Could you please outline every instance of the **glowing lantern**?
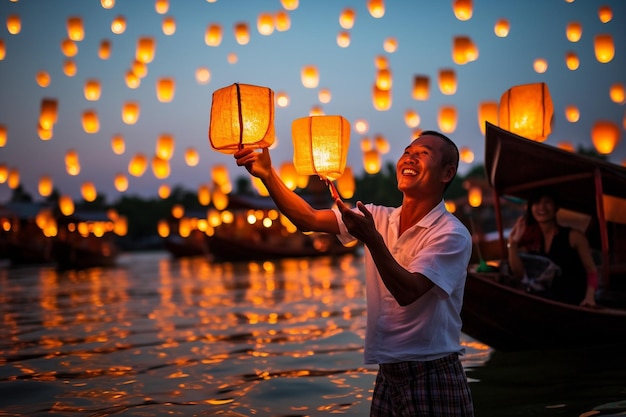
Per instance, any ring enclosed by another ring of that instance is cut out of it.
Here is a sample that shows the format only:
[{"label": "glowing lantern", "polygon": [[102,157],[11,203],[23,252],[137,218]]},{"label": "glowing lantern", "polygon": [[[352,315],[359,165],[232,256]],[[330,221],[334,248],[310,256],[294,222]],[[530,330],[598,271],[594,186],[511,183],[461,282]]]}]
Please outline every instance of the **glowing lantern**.
[{"label": "glowing lantern", "polygon": [[388,153],[390,149],[390,145],[386,138],[382,135],[381,134],[377,134],[374,138],[374,146],[377,151],[381,154],[386,154]]},{"label": "glowing lantern", "polygon": [[499,117],[500,127],[531,140],[542,142],[547,138],[551,131],[551,121],[553,113],[553,103],[546,83],[535,83],[516,86],[512,87],[503,94],[500,100],[499,111]]},{"label": "glowing lantern", "polygon": [[217,210],[223,210],[227,208],[228,206],[229,201],[228,197],[221,189],[217,188],[216,188],[213,193],[212,197],[213,205]]},{"label": "glowing lantern", "polygon": [[366,119],[359,119],[355,121],[354,126],[356,132],[362,134],[366,134],[369,129],[369,125]]},{"label": "glowing lantern", "polygon": [[147,64],[137,60],[134,60],[132,64],[132,72],[139,78],[143,78],[146,76],[148,71]]},{"label": "glowing lantern", "polygon": [[238,61],[238,57],[236,53],[232,52],[227,55],[227,62],[230,64],[236,64]]},{"label": "glowing lantern", "polygon": [[125,32],[126,28],[126,20],[124,16],[118,16],[112,21],[111,26],[111,31],[115,34],[121,34]]},{"label": "glowing lantern", "polygon": [[246,22],[239,22],[234,25],[234,32],[237,43],[241,45],[245,45],[249,43],[250,38],[249,27]]},{"label": "glowing lantern", "polygon": [[156,42],[154,38],[150,37],[142,37],[138,39],[135,54],[135,59],[141,63],[148,64],[152,62],[154,58],[155,52]]},{"label": "glowing lantern", "polygon": [[158,190],[158,194],[161,199],[165,199],[169,197],[171,193],[171,190],[169,185],[167,184],[163,184],[159,186]]},{"label": "glowing lantern", "polygon": [[321,103],[325,103],[325,104],[330,102],[332,98],[332,94],[330,90],[325,88],[322,88],[318,93],[318,98]]},{"label": "glowing lantern", "polygon": [[235,83],[231,86],[219,89],[213,92],[209,131],[209,139],[212,147],[223,153],[233,153],[238,149],[245,147],[264,148],[271,146],[275,141],[274,124],[274,94],[272,90],[266,87]]},{"label": "glowing lantern", "polygon": [[129,163],[128,170],[130,174],[136,177],[141,177],[144,173],[147,168],[148,161],[145,155],[141,153],[136,153],[131,159]]},{"label": "glowing lantern", "polygon": [[336,41],[338,46],[343,48],[347,48],[350,44],[351,42],[350,33],[346,31],[340,31],[337,35]]},{"label": "glowing lantern", "polygon": [[392,86],[392,75],[390,69],[381,69],[377,71],[376,80],[376,87],[381,90],[390,90]]},{"label": "glowing lantern", "polygon": [[582,25],[578,22],[571,22],[567,24],[566,29],[566,35],[567,39],[571,42],[577,42],[581,39],[582,33]]},{"label": "glowing lantern", "polygon": [[0,164],[0,183],[4,183],[6,182],[8,178],[8,174],[9,170],[6,164]]},{"label": "glowing lantern", "polygon": [[156,155],[152,158],[151,164],[152,170],[155,178],[160,179],[166,179],[170,174],[170,168],[169,161],[160,157]]},{"label": "glowing lantern", "polygon": [[618,104],[623,104],[626,98],[625,96],[626,96],[624,85],[620,83],[616,83],[610,86],[610,97],[612,101]]},{"label": "glowing lantern", "polygon": [[36,81],[39,86],[43,88],[45,88],[49,86],[50,82],[50,76],[48,72],[44,71],[39,71],[36,75]]},{"label": "glowing lantern", "polygon": [[417,112],[414,110],[410,109],[405,112],[404,120],[408,128],[414,128],[418,127],[421,122],[421,118]]},{"label": "glowing lantern", "polygon": [[81,193],[82,195],[84,200],[88,202],[94,202],[97,196],[97,191],[95,185],[91,182],[84,182],[81,186]]},{"label": "glowing lantern", "polygon": [[442,106],[439,111],[438,118],[438,124],[441,131],[445,133],[451,133],[456,130],[457,120],[457,112],[455,106]]},{"label": "glowing lantern", "polygon": [[615,49],[613,39],[610,34],[599,34],[594,37],[594,49],[596,58],[598,62],[602,63],[606,63],[610,62],[613,58],[615,54]]},{"label": "glowing lantern", "polygon": [[20,183],[20,173],[18,169],[16,168],[11,168],[13,169],[9,169],[7,177],[7,184],[10,189],[17,189]]},{"label": "glowing lantern", "polygon": [[469,62],[475,61],[478,57],[478,50],[476,46],[472,40],[467,36],[456,36],[453,38],[452,55],[452,59],[456,64],[463,65]]},{"label": "glowing lantern", "polygon": [[157,140],[156,145],[156,155],[161,158],[165,160],[170,160],[173,156],[175,145],[175,140],[173,136],[169,134],[161,134]]},{"label": "glowing lantern", "polygon": [[168,237],[170,233],[170,229],[169,224],[166,220],[159,220],[157,224],[157,231],[160,237],[164,238]]},{"label": "glowing lantern", "polygon": [[336,180],[337,189],[340,195],[345,199],[349,199],[353,197],[355,190],[355,181],[353,173],[351,167],[347,166],[343,174]]},{"label": "glowing lantern", "polygon": [[265,36],[269,36],[273,33],[275,28],[273,15],[269,13],[259,13],[257,20],[257,29],[260,34]]},{"label": "glowing lantern", "polygon": [[127,102],[123,105],[122,112],[122,119],[124,123],[130,125],[134,125],[137,121],[139,117],[140,113],[140,108],[138,102]]},{"label": "glowing lantern", "polygon": [[46,129],[41,126],[42,125],[38,125],[38,135],[42,141],[46,141],[51,139],[53,135],[53,130],[51,129]]},{"label": "glowing lantern", "polygon": [[428,100],[429,96],[429,88],[430,80],[428,76],[415,75],[413,81],[412,97],[416,100],[424,101]]},{"label": "glowing lantern", "polygon": [[381,158],[379,153],[374,149],[364,152],[363,156],[363,160],[364,170],[369,174],[375,174],[379,172],[381,167]]},{"label": "glowing lantern", "polygon": [[215,184],[220,188],[230,183],[230,180],[228,170],[226,166],[221,164],[213,165],[211,172],[212,179]]},{"label": "glowing lantern", "polygon": [[613,151],[620,141],[620,129],[618,125],[611,121],[600,120],[595,122],[592,128],[591,134],[593,145],[600,154],[608,155]]},{"label": "glowing lantern", "polygon": [[313,105],[315,106],[312,106],[310,111],[309,112],[309,116],[320,116],[325,114],[321,106]]},{"label": "glowing lantern", "polygon": [[354,25],[356,14],[355,10],[352,8],[348,7],[344,9],[343,10],[339,17],[339,21],[340,25],[342,28],[347,30],[351,29]]},{"label": "glowing lantern", "polygon": [[468,201],[471,207],[475,207],[475,208],[480,206],[482,202],[482,190],[479,186],[474,186],[469,188],[468,193]]},{"label": "glowing lantern", "polygon": [[1,124],[0,125],[0,147],[4,147],[6,145],[7,139],[7,129],[5,125]]},{"label": "glowing lantern", "polygon": [[93,134],[98,132],[100,127],[99,120],[98,116],[95,110],[85,110],[82,115],[82,125],[85,132],[88,133]]},{"label": "glowing lantern", "polygon": [[169,78],[162,78],[158,79],[157,84],[156,93],[157,91],[157,99],[161,102],[165,103],[166,102],[171,102],[174,96],[175,92],[175,79],[167,77]]},{"label": "glowing lantern", "polygon": [[279,176],[287,188],[294,191],[297,187],[298,173],[293,163],[294,162],[285,162],[280,165],[279,171]]},{"label": "glowing lantern", "polygon": [[99,81],[95,79],[86,80],[84,87],[84,95],[87,100],[91,101],[95,101],[99,100],[101,93],[101,87]]},{"label": "glowing lantern", "polygon": [[462,21],[466,21],[472,18],[473,10],[472,0],[453,0],[453,5],[452,5],[455,16],[458,20]]},{"label": "glowing lantern", "polygon": [[543,58],[538,58],[534,60],[533,65],[535,72],[540,73],[538,74],[544,73],[547,71],[548,65],[547,60]]},{"label": "glowing lantern", "polygon": [[506,19],[500,19],[495,23],[494,27],[494,31],[497,37],[507,37],[509,33],[510,29],[510,24],[508,20]]},{"label": "glowing lantern", "polygon": [[119,217],[115,219],[115,222],[113,230],[114,233],[119,236],[124,236],[127,234],[128,230],[128,221],[126,217],[124,216],[119,216]]},{"label": "glowing lantern", "polygon": [[566,118],[569,122],[574,123],[578,121],[580,117],[580,112],[577,106],[573,105],[569,105],[565,107],[565,114]]},{"label": "glowing lantern", "polygon": [[384,0],[368,0],[367,3],[367,7],[369,12],[372,17],[376,18],[380,18],[384,16],[385,12],[385,7]]},{"label": "glowing lantern", "polygon": [[139,87],[141,82],[140,78],[131,70],[125,74],[125,81],[128,88],[135,89]]},{"label": "glowing lantern", "polygon": [[204,206],[208,206],[210,203],[211,198],[211,194],[209,186],[205,184],[201,184],[198,188],[197,194],[199,203]]},{"label": "glowing lantern", "polygon": [[215,23],[209,25],[206,30],[205,35],[205,42],[207,46],[211,46],[216,47],[220,45],[222,40],[222,25]]},{"label": "glowing lantern", "polygon": [[39,125],[43,128],[47,130],[51,130],[56,122],[57,120],[57,107],[58,109],[57,99],[43,98],[41,102],[40,110]]},{"label": "glowing lantern", "polygon": [[389,67],[388,58],[384,55],[377,55],[374,60],[375,68],[378,69],[384,69]]},{"label": "glowing lantern", "polygon": [[3,61],[6,56],[6,46],[4,40],[0,39],[0,62],[2,59]]},{"label": "glowing lantern", "polygon": [[158,14],[164,14],[168,12],[169,8],[169,0],[156,0],[155,3],[155,9]]},{"label": "glowing lantern", "polygon": [[290,17],[288,13],[284,11],[279,11],[276,13],[275,20],[275,25],[277,30],[281,32],[283,32],[289,30],[291,23]]},{"label": "glowing lantern", "polygon": [[299,0],[281,0],[282,7],[286,10],[295,10],[298,8],[299,4]]},{"label": "glowing lantern", "polygon": [[75,150],[71,149],[66,152],[65,156],[65,160],[66,170],[69,175],[74,176],[78,175],[80,172],[80,165],[78,153]]},{"label": "glowing lantern", "polygon": [[175,18],[171,16],[168,16],[163,18],[162,25],[162,31],[166,36],[170,36],[174,34],[176,31],[176,23]]},{"label": "glowing lantern", "polygon": [[75,209],[74,203],[70,196],[66,195],[61,195],[58,201],[59,208],[62,214],[66,216],[69,216],[73,214]]},{"label": "glowing lantern", "polygon": [[98,53],[99,58],[103,60],[107,60],[110,58],[111,52],[111,43],[110,41],[105,39],[101,41],[99,46]]},{"label": "glowing lantern", "polygon": [[197,166],[199,162],[199,156],[198,152],[195,148],[191,147],[185,150],[184,156],[186,164],[191,167]]},{"label": "glowing lantern", "polygon": [[611,7],[606,5],[602,5],[604,6],[600,6],[598,10],[598,14],[599,18],[602,23],[607,23],[612,20],[613,14]]},{"label": "glowing lantern", "polygon": [[485,123],[488,122],[497,126],[498,124],[498,114],[499,112],[498,103],[494,101],[484,101],[479,104],[478,111],[478,124],[482,134],[485,135]]},{"label": "glowing lantern", "polygon": [[316,88],[319,84],[319,75],[317,67],[313,65],[304,66],[301,70],[301,80],[304,87],[309,88]]},{"label": "glowing lantern", "polygon": [[384,111],[388,110],[391,106],[392,102],[391,90],[381,90],[374,84],[373,88],[372,99],[372,103],[375,109],[379,111]]},{"label": "glowing lantern", "polygon": [[439,88],[442,94],[447,95],[452,95],[456,93],[457,87],[456,72],[452,69],[440,69],[438,73],[438,80]]},{"label": "glowing lantern", "polygon": [[209,69],[205,67],[199,67],[198,69],[197,67],[195,74],[195,78],[198,84],[208,84],[210,81],[211,77],[211,73]]},{"label": "glowing lantern", "polygon": [[9,15],[6,20],[6,26],[9,33],[13,35],[19,34],[21,30],[21,19],[19,15]]},{"label": "glowing lantern", "polygon": [[112,151],[117,155],[122,155],[125,151],[126,147],[125,142],[123,136],[122,136],[118,134],[112,137],[111,142]]},{"label": "glowing lantern", "polygon": [[350,140],[350,124],[344,117],[336,115],[330,116],[311,116],[297,119],[292,122],[292,135],[294,150],[294,165],[299,175],[317,175],[321,178],[328,180],[338,179],[344,173]]},{"label": "glowing lantern", "polygon": [[580,62],[578,57],[576,53],[571,51],[570,51],[566,53],[565,59],[568,69],[573,71],[579,68]]},{"label": "glowing lantern", "polygon": [[571,142],[565,141],[560,141],[557,145],[558,148],[569,152],[575,152],[575,148],[573,144]]},{"label": "glowing lantern", "polygon": [[115,0],[101,0],[101,6],[105,9],[109,9],[113,8],[115,4]]},{"label": "glowing lantern", "polygon": [[69,59],[65,61],[64,62],[63,67],[63,71],[66,76],[68,77],[72,77],[76,75],[77,71],[77,66],[76,64],[73,60]]},{"label": "glowing lantern", "polygon": [[43,197],[47,197],[50,196],[53,190],[53,182],[52,178],[48,175],[44,175],[39,179],[38,186],[38,190],[39,194]]},{"label": "glowing lantern", "polygon": [[78,47],[75,42],[70,39],[64,39],[61,43],[61,50],[63,54],[67,57],[74,57],[78,52]]},{"label": "glowing lantern", "polygon": [[388,53],[393,53],[397,50],[398,46],[398,42],[396,38],[392,37],[388,37],[390,38],[386,38],[383,44],[383,49]]},{"label": "glowing lantern", "polygon": [[461,147],[459,151],[460,160],[465,163],[469,164],[473,162],[475,157],[473,151],[468,147]]},{"label": "glowing lantern", "polygon": [[66,26],[68,37],[73,41],[82,41],[84,38],[84,31],[83,22],[81,17],[74,16],[72,17],[68,17]]},{"label": "glowing lantern", "polygon": [[128,178],[122,173],[118,173],[114,178],[114,185],[115,189],[119,192],[124,192],[128,189],[129,181],[128,183]]}]

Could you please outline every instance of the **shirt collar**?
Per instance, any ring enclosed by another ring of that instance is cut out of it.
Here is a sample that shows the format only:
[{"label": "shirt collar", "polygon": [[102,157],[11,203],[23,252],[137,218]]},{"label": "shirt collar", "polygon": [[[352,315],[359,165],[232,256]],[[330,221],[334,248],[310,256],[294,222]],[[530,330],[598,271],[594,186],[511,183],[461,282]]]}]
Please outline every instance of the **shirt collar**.
[{"label": "shirt collar", "polygon": [[[445,207],[445,205],[443,198],[436,206],[421,219],[417,224],[411,227],[419,226],[417,227],[427,228],[433,225],[447,210]],[[395,224],[399,224],[400,214],[402,210],[401,206],[393,210],[390,216],[390,223]]]}]

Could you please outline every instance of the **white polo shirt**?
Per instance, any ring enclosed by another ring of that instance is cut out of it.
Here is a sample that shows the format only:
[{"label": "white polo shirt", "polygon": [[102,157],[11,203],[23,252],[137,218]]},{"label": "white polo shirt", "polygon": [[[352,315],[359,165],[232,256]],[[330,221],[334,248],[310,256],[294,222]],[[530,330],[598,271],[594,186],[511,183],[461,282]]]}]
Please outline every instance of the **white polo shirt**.
[{"label": "white polo shirt", "polygon": [[[377,229],[381,234],[390,251],[399,264],[411,272],[418,272],[429,278],[435,285],[430,291],[408,306],[400,306],[385,286],[366,246],[365,263],[367,306],[367,327],[364,352],[365,364],[377,364],[407,361],[423,361],[437,359],[454,352],[464,353],[460,344],[461,322],[460,316],[468,263],[471,255],[472,241],[468,230],[456,217],[447,211],[443,200],[415,225],[398,237],[401,208],[386,207],[369,204],[365,207],[371,212]],[[340,229],[339,240],[344,244],[356,240],[348,232],[343,222],[339,211],[335,209]]]}]

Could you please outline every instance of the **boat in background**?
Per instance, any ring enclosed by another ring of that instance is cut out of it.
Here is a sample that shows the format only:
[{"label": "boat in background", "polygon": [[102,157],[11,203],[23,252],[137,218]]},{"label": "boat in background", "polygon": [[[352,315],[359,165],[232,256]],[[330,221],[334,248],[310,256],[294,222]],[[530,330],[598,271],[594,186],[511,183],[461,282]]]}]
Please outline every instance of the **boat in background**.
[{"label": "boat in background", "polygon": [[8,202],[0,208],[0,217],[2,241],[3,257],[9,260],[10,266],[52,264],[54,260],[52,254],[53,238],[46,236],[37,224],[37,216],[41,210],[49,209],[48,204],[29,202]]},{"label": "boat in background", "polygon": [[[626,343],[626,168],[595,158],[569,152],[524,138],[487,123],[485,139],[485,167],[488,180],[494,194],[493,202],[497,218],[499,251],[491,251],[491,257],[469,266],[462,312],[463,332],[498,350],[556,349]],[[585,232],[598,260],[599,286],[596,298],[599,308],[591,308],[557,302],[531,293],[509,276],[505,235],[500,203],[505,196],[526,200],[534,188],[551,185],[558,191],[560,204],[559,223],[579,228]]]}]

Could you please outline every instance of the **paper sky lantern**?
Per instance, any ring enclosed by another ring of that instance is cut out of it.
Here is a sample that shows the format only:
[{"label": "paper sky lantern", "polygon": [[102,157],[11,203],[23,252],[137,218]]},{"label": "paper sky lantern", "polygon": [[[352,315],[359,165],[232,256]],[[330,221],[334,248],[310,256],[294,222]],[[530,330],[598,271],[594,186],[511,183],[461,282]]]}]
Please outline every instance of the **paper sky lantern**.
[{"label": "paper sky lantern", "polygon": [[158,221],[157,226],[157,231],[160,237],[163,238],[167,238],[170,234],[170,229],[168,221],[163,219]]},{"label": "paper sky lantern", "polygon": [[76,43],[70,39],[69,38],[63,40],[60,45],[62,53],[67,57],[73,57],[77,55],[78,51],[78,47]]},{"label": "paper sky lantern", "polygon": [[77,67],[76,62],[70,59],[68,59],[64,61],[63,66],[63,73],[68,77],[72,77],[76,75],[77,71]]},{"label": "paper sky lantern", "polygon": [[452,5],[455,16],[458,20],[462,21],[466,21],[472,18],[473,10],[472,0],[454,0]]},{"label": "paper sky lantern", "polygon": [[89,101],[96,101],[100,99],[101,93],[101,87],[100,82],[96,79],[89,79],[85,81],[84,90],[84,94],[85,98]]},{"label": "paper sky lantern", "polygon": [[480,130],[483,135],[485,134],[485,122],[488,122],[497,126],[498,126],[498,102],[494,101],[483,101],[478,104],[478,126]]},{"label": "paper sky lantern", "polygon": [[106,9],[109,9],[113,8],[115,4],[115,0],[101,0],[101,6]]},{"label": "paper sky lantern", "polygon": [[125,103],[122,108],[122,119],[124,123],[130,125],[134,125],[137,121],[139,117],[140,113],[140,108],[137,102],[130,101]]},{"label": "paper sky lantern", "polygon": [[275,25],[277,30],[281,32],[283,32],[289,30],[291,25],[291,20],[289,15],[287,12],[280,10],[282,11],[277,11],[275,17]]},{"label": "paper sky lantern", "polygon": [[118,134],[117,134],[112,137],[111,141],[111,145],[112,151],[117,155],[121,155],[125,153],[126,147],[124,139],[122,135]]},{"label": "paper sky lantern", "polygon": [[398,42],[396,38],[394,37],[389,37],[384,40],[383,47],[383,49],[388,53],[393,53],[397,50],[398,46]]},{"label": "paper sky lantern", "polygon": [[227,55],[227,62],[230,64],[236,64],[238,61],[238,56],[236,53],[232,52]]},{"label": "paper sky lantern", "polygon": [[279,176],[287,188],[293,191],[297,188],[298,180],[298,173],[293,162],[286,161],[281,164],[279,168]]},{"label": "paper sky lantern", "polygon": [[377,18],[381,18],[384,16],[385,12],[385,5],[384,0],[368,0],[367,3],[367,7],[369,12],[372,17]]},{"label": "paper sky lantern", "polygon": [[48,98],[43,98],[41,102],[40,108],[40,112],[39,123],[41,127],[48,130],[52,129],[57,120],[58,108],[58,103],[56,99]]},{"label": "paper sky lantern", "polygon": [[4,59],[6,56],[6,47],[5,43],[3,39],[0,39],[0,61],[4,60]]},{"label": "paper sky lantern", "polygon": [[387,57],[384,55],[376,55],[374,59],[375,68],[378,70],[382,69],[389,68],[389,63]]},{"label": "paper sky lantern", "polygon": [[171,189],[169,185],[167,184],[161,184],[159,187],[157,192],[159,196],[161,199],[165,199],[169,197],[171,193]]},{"label": "paper sky lantern", "polygon": [[211,194],[209,186],[205,184],[202,184],[198,186],[197,194],[199,203],[204,206],[208,206],[210,204],[211,198]]},{"label": "paper sky lantern", "polygon": [[143,153],[138,153],[133,156],[129,162],[128,171],[130,174],[136,177],[141,177],[145,172],[147,168],[148,162],[147,158]]},{"label": "paper sky lantern", "polygon": [[174,137],[170,134],[161,134],[158,138],[156,144],[156,150],[155,152],[157,156],[165,160],[170,160],[173,156],[175,145],[175,141]]},{"label": "paper sky lantern", "polygon": [[374,83],[373,87],[372,98],[372,103],[374,108],[379,111],[386,111],[391,107],[392,103],[392,99],[391,90],[383,90],[379,88]]},{"label": "paper sky lantern", "polygon": [[273,33],[275,28],[273,15],[269,13],[261,12],[257,18],[257,29],[260,35],[268,36]]},{"label": "paper sky lantern", "polygon": [[357,133],[363,134],[367,133],[369,129],[369,125],[366,119],[357,119],[354,124],[354,128]]},{"label": "paper sky lantern", "polygon": [[165,103],[173,100],[175,93],[175,79],[169,77],[158,78],[156,87],[157,99],[161,102]]},{"label": "paper sky lantern", "polygon": [[309,88],[316,88],[319,84],[319,75],[317,67],[313,65],[308,65],[301,68],[301,80],[304,87]]},{"label": "paper sky lantern", "polygon": [[507,37],[509,33],[510,29],[510,24],[508,20],[503,18],[504,19],[500,19],[495,23],[494,28],[494,33],[499,37]]},{"label": "paper sky lantern", "polygon": [[318,95],[318,99],[320,102],[325,104],[330,102],[332,98],[332,94],[330,90],[326,88],[323,88],[319,90]]},{"label": "paper sky lantern", "polygon": [[338,178],[336,182],[337,190],[341,196],[345,199],[350,199],[354,196],[355,188],[356,188],[354,176],[351,167],[347,166],[346,167],[343,174]]},{"label": "paper sky lantern", "polygon": [[58,204],[60,210],[63,215],[68,216],[72,215],[74,212],[75,208],[74,203],[71,197],[67,195],[63,195],[59,197]]},{"label": "paper sky lantern", "polygon": [[37,129],[38,135],[42,141],[46,141],[51,139],[53,135],[53,129],[47,129],[43,128],[39,123]]},{"label": "paper sky lantern", "polygon": [[465,146],[459,149],[459,156],[461,161],[465,163],[470,164],[474,161],[475,156],[473,152],[469,147]]},{"label": "paper sky lantern", "polygon": [[7,128],[4,124],[0,124],[0,147],[4,147],[6,145],[7,141]]},{"label": "paper sky lantern", "polygon": [[499,126],[504,129],[531,140],[542,142],[547,138],[551,131],[551,122],[553,114],[553,105],[549,90],[545,83],[535,83],[515,86],[506,91],[502,96],[500,100],[499,111]]},{"label": "paper sky lantern", "polygon": [[49,73],[45,71],[39,71],[36,75],[36,81],[39,86],[43,88],[45,88],[49,86],[51,78],[50,77]]},{"label": "paper sky lantern", "polygon": [[151,164],[153,175],[158,179],[165,179],[169,177],[171,171],[169,161],[156,155],[152,159]]},{"label": "paper sky lantern", "polygon": [[349,47],[351,42],[350,33],[346,31],[341,31],[337,34],[336,41],[338,46],[344,48],[345,48]]},{"label": "paper sky lantern", "polygon": [[220,45],[222,40],[222,27],[219,23],[208,24],[205,34],[205,42],[207,46],[211,46],[216,47]]},{"label": "paper sky lantern", "polygon": [[364,170],[369,174],[375,174],[379,172],[381,168],[381,157],[377,150],[372,149],[363,153],[363,162]]},{"label": "paper sky lantern", "polygon": [[39,194],[43,197],[47,197],[50,196],[53,190],[53,181],[51,176],[47,175],[44,175],[40,177],[38,184],[38,190]]},{"label": "paper sky lantern", "polygon": [[73,41],[82,41],[84,38],[84,30],[82,18],[77,16],[72,16],[67,18],[66,28],[68,37],[70,39]]},{"label": "paper sky lantern", "polygon": [[162,21],[162,31],[166,36],[170,36],[174,34],[176,31],[176,23],[175,18],[171,16],[166,16]]},{"label": "paper sky lantern", "polygon": [[444,68],[446,69],[440,69],[438,73],[438,82],[439,88],[442,94],[447,95],[455,95],[457,88],[457,83],[456,74],[454,69]]},{"label": "paper sky lantern", "polygon": [[381,154],[387,154],[390,150],[390,145],[386,138],[381,134],[377,134],[374,138],[374,146],[377,151]]},{"label": "paper sky lantern", "polygon": [[18,168],[12,168],[8,170],[7,180],[7,184],[9,188],[13,190],[17,188],[20,184],[20,173]]},{"label": "paper sky lantern", "polygon": [[612,84],[609,91],[610,97],[612,101],[618,104],[622,104],[624,103],[626,98],[626,94],[624,86],[622,83],[616,83]]},{"label": "paper sky lantern", "polygon": [[344,172],[350,141],[350,124],[346,119],[338,115],[328,116],[311,116],[297,119],[292,122],[292,136],[294,151],[294,165],[299,175],[317,175],[324,180],[334,180],[340,177]]},{"label": "paper sky lantern", "polygon": [[281,4],[284,9],[292,11],[297,9],[299,5],[299,0],[281,0]]},{"label": "paper sky lantern", "polygon": [[147,37],[140,37],[137,42],[135,54],[135,59],[141,63],[148,64],[152,62],[155,56],[156,42],[154,38],[146,36]]},{"label": "paper sky lantern", "polygon": [[186,149],[184,154],[185,162],[188,166],[193,167],[198,165],[199,161],[199,156],[198,152],[195,148],[191,147],[190,147]]},{"label": "paper sky lantern", "polygon": [[213,206],[218,210],[223,210],[227,208],[229,203],[228,195],[224,193],[220,188],[216,188],[213,193],[212,198]]},{"label": "paper sky lantern", "polygon": [[220,188],[226,184],[230,183],[230,179],[228,169],[225,165],[221,164],[217,164],[212,167],[211,172],[211,176],[214,183]]},{"label": "paper sky lantern", "polygon": [[236,41],[240,45],[245,45],[249,43],[250,38],[249,27],[246,22],[237,22],[234,26],[234,33]]},{"label": "paper sky lantern", "polygon": [[570,51],[566,53],[565,57],[566,65],[568,69],[573,71],[578,69],[579,65],[580,65],[580,61],[577,54],[572,51]]},{"label": "paper sky lantern", "polygon": [[476,60],[478,56],[478,52],[476,47],[472,40],[467,36],[454,36],[453,40],[452,51],[452,59],[456,64],[463,65],[469,62]]},{"label": "paper sky lantern", "polygon": [[613,13],[611,7],[607,5],[603,5],[599,7],[598,12],[598,16],[601,22],[603,23],[607,23],[611,21],[613,16]]},{"label": "paper sky lantern", "polygon": [[412,109],[408,109],[405,113],[404,118],[405,124],[410,128],[414,128],[418,127],[421,122],[421,118],[417,111],[416,111]]},{"label": "paper sky lantern", "polygon": [[376,87],[381,90],[390,90],[392,86],[392,74],[390,69],[386,68],[384,69],[378,69],[376,76]]},{"label": "paper sky lantern", "polygon": [[82,115],[82,125],[85,132],[91,134],[97,133],[99,131],[100,127],[99,119],[96,110],[90,109],[84,111]]},{"label": "paper sky lantern", "polygon": [[356,16],[356,12],[352,7],[344,8],[340,14],[339,19],[340,26],[344,29],[348,30],[353,28]]},{"label": "paper sky lantern", "polygon": [[598,62],[602,63],[606,63],[610,62],[613,58],[615,54],[615,49],[613,40],[612,35],[608,34],[599,34],[594,37],[594,49],[596,58]]},{"label": "paper sky lantern", "polygon": [[146,63],[140,61],[135,59],[132,64],[131,68],[133,73],[139,77],[139,78],[143,78],[147,75],[148,71],[148,68]]},{"label": "paper sky lantern", "polygon": [[131,70],[130,70],[126,72],[125,76],[125,80],[127,87],[131,89],[135,89],[139,87],[141,83],[141,79]]},{"label": "paper sky lantern", "polygon": [[612,121],[600,120],[594,123],[591,132],[592,143],[596,149],[600,154],[607,155],[611,153],[619,143],[621,134],[619,126]]},{"label": "paper sky lantern", "polygon": [[438,121],[439,129],[444,133],[452,133],[456,130],[457,122],[457,109],[453,106],[441,106],[438,115]]},{"label": "paper sky lantern", "polygon": [[100,43],[98,51],[98,55],[100,59],[104,60],[108,60],[110,58],[111,54],[111,43],[109,40],[105,39],[100,42]]},{"label": "paper sky lantern", "polygon": [[66,170],[69,175],[74,176],[78,175],[80,172],[80,165],[78,153],[75,150],[71,149],[66,152],[65,156],[65,160]]},{"label": "paper sky lantern", "polygon": [[6,164],[4,164],[0,163],[0,184],[4,183],[6,182],[8,178],[8,174],[9,170]]},{"label": "paper sky lantern", "polygon": [[156,0],[155,3],[155,9],[158,14],[165,14],[168,12],[169,8],[169,0]]},{"label": "paper sky lantern", "polygon": [[15,15],[9,15],[6,20],[6,26],[9,33],[13,35],[19,34],[21,30],[21,19],[19,15],[13,14]]},{"label": "paper sky lantern", "polygon": [[533,68],[537,73],[541,74],[546,72],[548,68],[548,63],[546,59],[542,58],[536,58],[533,63]]},{"label": "paper sky lantern", "polygon": [[209,140],[213,149],[223,153],[233,153],[242,147],[263,148],[271,146],[275,141],[274,120],[274,92],[269,88],[252,85],[235,83],[233,85],[216,90],[213,94],[210,118],[209,135]]},{"label": "paper sky lantern", "polygon": [[468,193],[468,202],[470,206],[475,208],[480,206],[482,202],[482,190],[479,186],[474,186],[469,188]]},{"label": "paper sky lantern", "polygon": [[126,28],[126,21],[125,17],[120,15],[115,18],[114,19],[111,24],[111,31],[115,34],[121,34],[125,32]]},{"label": "paper sky lantern", "polygon": [[93,182],[92,182],[86,181],[88,182],[84,182],[81,186],[81,193],[84,200],[88,202],[94,202],[97,197],[97,191],[95,186]]},{"label": "paper sky lantern", "polygon": [[203,85],[209,83],[211,78],[211,73],[209,69],[205,67],[200,67],[196,69],[195,76],[196,82]]},{"label": "paper sky lantern", "polygon": [[416,100],[424,101],[428,100],[429,96],[429,92],[430,78],[425,75],[416,75],[413,79],[412,97]]},{"label": "paper sky lantern", "polygon": [[571,22],[567,24],[566,29],[566,35],[567,39],[571,42],[577,42],[581,39],[582,33],[582,25],[578,22]]},{"label": "paper sky lantern", "polygon": [[577,106],[573,105],[569,105],[565,107],[565,115],[567,120],[572,123],[578,122],[578,121],[580,117],[580,112]]}]

